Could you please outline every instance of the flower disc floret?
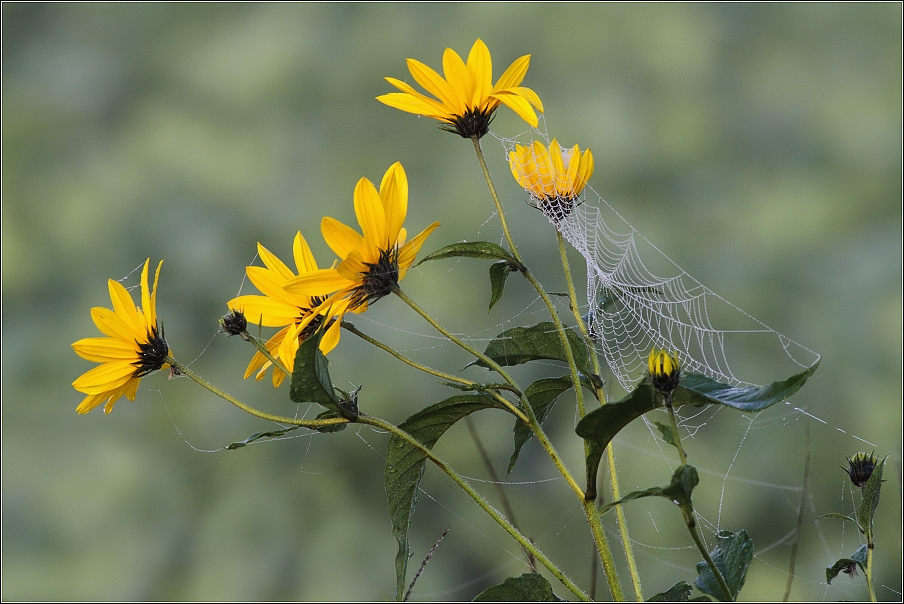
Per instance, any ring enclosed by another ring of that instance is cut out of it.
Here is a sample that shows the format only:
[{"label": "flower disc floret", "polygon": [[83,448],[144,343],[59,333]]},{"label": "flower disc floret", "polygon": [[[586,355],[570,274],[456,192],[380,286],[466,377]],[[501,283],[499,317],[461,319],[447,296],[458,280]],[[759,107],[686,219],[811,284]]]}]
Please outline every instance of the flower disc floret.
[{"label": "flower disc floret", "polygon": [[408,182],[403,166],[396,161],[384,174],[379,190],[367,178],[360,178],[354,192],[354,206],[361,233],[331,217],[322,218],[321,228],[325,241],[342,260],[333,268],[309,272],[289,280],[284,288],[290,295],[327,296],[317,313],[323,313],[326,308],[331,316],[338,316],[337,323],[348,312],[363,312],[370,304],[394,291],[405,276],[426,239],[440,223],[435,221],[410,241],[406,241],[406,230],[403,226],[407,214],[408,198]]},{"label": "flower disc floret", "polygon": [[[324,302],[324,298],[286,292],[284,285],[297,276],[318,271],[317,263],[304,237],[298,231],[293,242],[293,255],[297,273],[293,271],[275,255],[258,242],[258,253],[265,266],[246,266],[246,273],[249,279],[264,295],[243,295],[230,300],[227,304],[231,311],[242,313],[248,324],[266,327],[281,327],[282,329],[269,339],[266,346],[271,355],[278,358],[289,371],[294,367],[295,356],[301,343],[321,327],[329,313],[326,309],[315,312]],[[256,352],[246,369],[245,378],[257,372],[256,379],[260,381],[273,363],[260,352]],[[319,346],[325,355],[332,350],[338,341],[338,323],[329,323]],[[274,387],[278,387],[287,375],[274,367],[272,377]]]},{"label": "flower disc floret", "polygon": [[443,77],[426,65],[414,59],[407,59],[408,68],[415,81],[436,99],[428,97],[401,80],[389,77],[385,78],[390,84],[402,91],[378,96],[380,102],[403,111],[433,118],[443,123],[441,128],[467,138],[485,136],[499,104],[506,105],[533,127],[537,127],[538,119],[534,108],[542,112],[544,108],[537,94],[529,88],[520,86],[529,67],[530,55],[525,55],[513,62],[496,83],[492,85],[492,62],[489,50],[479,38],[472,47],[466,64],[452,48],[446,48],[443,57]]},{"label": "flower disc floret", "polygon": [[75,389],[87,395],[76,409],[79,414],[84,414],[103,403],[105,413],[109,413],[119,398],[124,396],[129,400],[135,400],[141,378],[168,365],[169,348],[156,316],[156,292],[162,261],[158,265],[155,275],[153,289],[148,288],[149,259],[145,262],[141,275],[141,307],[137,307],[125,287],[112,279],[107,282],[113,308],[96,307],[91,310],[92,319],[99,330],[108,337],[83,338],[71,345],[80,357],[102,364],[79,376],[72,384]]},{"label": "flower disc floret", "polygon": [[515,179],[534,199],[537,207],[555,224],[571,214],[578,198],[595,170],[592,152],[588,149],[582,154],[578,144],[569,149],[562,149],[557,140],[553,139],[548,149],[538,140],[527,146],[518,145],[509,154],[510,168]]}]

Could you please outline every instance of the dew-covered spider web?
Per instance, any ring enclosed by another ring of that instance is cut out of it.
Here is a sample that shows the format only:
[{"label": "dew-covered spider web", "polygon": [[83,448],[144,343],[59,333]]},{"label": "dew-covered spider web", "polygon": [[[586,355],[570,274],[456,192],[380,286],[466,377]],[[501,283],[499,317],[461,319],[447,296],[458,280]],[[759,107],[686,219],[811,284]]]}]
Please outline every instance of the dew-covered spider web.
[{"label": "dew-covered spider web", "polygon": [[[784,356],[789,360],[787,374],[766,380],[782,379],[811,366],[819,360],[819,354],[771,328],[705,286],[680,267],[635,228],[588,184],[577,199],[541,199],[531,196],[531,203],[539,208],[586,261],[588,309],[586,319],[590,331],[618,382],[628,391],[642,374],[652,347],[677,352],[682,368],[733,385],[753,385],[764,380],[752,379],[736,366],[735,356],[741,349],[752,349],[763,355]],[[529,147],[535,138],[548,147],[550,141],[542,121],[539,128],[516,138],[499,138],[505,152],[506,164],[517,145]],[[563,146],[563,158],[567,170],[571,151]],[[525,175],[535,167],[519,168]]]}]

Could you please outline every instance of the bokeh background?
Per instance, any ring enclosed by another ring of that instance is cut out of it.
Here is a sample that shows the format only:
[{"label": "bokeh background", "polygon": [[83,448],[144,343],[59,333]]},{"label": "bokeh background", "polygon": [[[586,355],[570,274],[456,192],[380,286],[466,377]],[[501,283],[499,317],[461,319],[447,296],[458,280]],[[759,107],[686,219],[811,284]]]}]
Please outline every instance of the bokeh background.
[{"label": "bokeh background", "polygon": [[[463,239],[500,241],[499,227],[468,142],[438,130],[435,123],[385,107],[373,98],[391,90],[383,75],[409,80],[404,58],[415,57],[438,69],[446,45],[465,55],[478,36],[488,43],[497,75],[519,55],[533,54],[526,82],[544,100],[550,137],[593,149],[597,168],[591,184],[636,227],[699,280],[764,322],[824,355],[822,367],[792,402],[823,421],[809,420],[784,404],[753,418],[736,414],[708,416],[688,446],[704,477],[695,499],[711,543],[713,528],[748,529],[758,548],[742,599],[779,600],[784,592],[810,427],[810,479],[792,599],[864,599],[862,577],[825,584],[824,567],[857,548],[857,531],[816,515],[853,509],[852,492],[839,465],[862,448],[890,455],[878,518],[875,582],[880,600],[901,598],[902,249],[901,196],[901,6],[891,5],[121,5],[3,4],[2,9],[2,594],[3,600],[381,600],[394,596],[394,549],[381,482],[386,435],[357,429],[208,453],[272,425],[251,418],[185,380],[168,381],[165,372],[143,379],[137,402],[120,401],[112,414],[77,415],[72,380],[92,366],[72,353],[70,342],[95,334],[88,308],[108,304],[106,278],[124,278],[146,259],[164,259],[158,307],[172,349],[203,375],[253,405],[284,414],[306,413],[268,383],[241,381],[249,346],[214,334],[226,301],[237,293],[258,241],[288,260],[295,230],[302,229],[323,264],[331,260],[317,227],[325,213],[353,223],[352,190],[361,175],[377,182],[391,162],[402,160],[411,181],[410,231],[441,220],[425,251]],[[440,473],[429,467],[412,528],[412,572],[445,527],[453,527],[414,589],[415,600],[470,599],[485,587],[526,570],[517,547]],[[502,302],[488,315],[485,267],[475,261],[427,264],[409,274],[404,287],[449,328],[477,339],[543,319],[529,289],[513,281]],[[586,589],[591,581],[591,542],[577,503],[534,444],[528,445],[507,491],[523,529]],[[347,335],[330,359],[336,385],[362,385],[364,410],[396,422],[451,392]],[[643,501],[628,510],[646,597],[694,576],[697,558],[676,510],[663,501]],[[499,143],[487,136],[484,146],[526,260],[554,292],[563,288],[550,227],[508,177]],[[457,369],[468,361],[394,299],[385,299],[358,320],[358,326],[433,365]],[[615,442],[625,490],[665,483],[670,471],[648,429],[640,423]],[[458,425],[437,449],[468,477],[488,479],[466,430]],[[509,460],[511,420],[486,411],[474,420],[499,472]],[[583,473],[571,405],[561,402],[549,422],[553,437],[575,474]],[[524,123],[502,109],[492,129],[505,137],[525,132]],[[474,482],[496,504],[490,484]]]}]

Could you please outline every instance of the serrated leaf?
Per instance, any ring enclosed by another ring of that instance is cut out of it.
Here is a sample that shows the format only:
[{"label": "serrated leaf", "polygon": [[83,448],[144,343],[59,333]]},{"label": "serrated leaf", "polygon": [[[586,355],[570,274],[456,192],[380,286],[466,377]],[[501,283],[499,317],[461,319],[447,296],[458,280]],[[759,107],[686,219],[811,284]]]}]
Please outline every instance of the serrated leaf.
[{"label": "serrated leaf", "polygon": [[684,581],[680,581],[674,585],[669,590],[657,594],[646,600],[649,602],[688,602],[692,587]]},{"label": "serrated leaf", "polygon": [[868,543],[874,543],[873,528],[873,520],[876,509],[878,505],[881,487],[883,469],[888,456],[885,456],[876,466],[863,488],[861,501],[858,511],[859,524],[866,533]]},{"label": "serrated leaf", "polygon": [[[572,388],[573,384],[570,376],[563,376],[558,378],[545,378],[538,380],[531,384],[525,389],[524,394],[532,408],[535,416],[540,424],[544,422],[558,397],[564,392]],[[514,451],[510,459],[507,473],[511,473],[514,468],[522,447],[531,438],[533,434],[529,427],[516,418],[513,432],[514,440]]]},{"label": "serrated leaf", "polygon": [[231,444],[225,447],[228,450],[233,450],[244,447],[251,443],[264,438],[275,438],[280,437],[291,431],[298,429],[300,426],[295,425],[276,430],[263,432],[258,432],[241,441],[231,443]]},{"label": "serrated leaf", "polygon": [[[688,404],[698,405],[721,404],[735,409],[749,412],[762,410],[783,400],[795,393],[817,369],[817,364],[785,380],[776,382],[764,387],[734,387],[718,382],[702,375],[691,373],[683,375],[680,383],[673,393],[672,400],[675,408]],[[576,433],[589,443],[586,461],[587,479],[587,498],[596,497],[596,477],[600,461],[605,448],[617,433],[638,417],[660,406],[660,402],[651,385],[645,379],[630,393],[620,401],[604,405],[586,415],[576,426]]]},{"label": "serrated leaf", "polygon": [[518,269],[510,261],[501,261],[492,264],[489,268],[489,274],[491,286],[491,299],[489,304],[488,313],[502,296],[508,275]]},{"label": "serrated leaf", "polygon": [[[396,436],[392,436],[389,441],[384,477],[393,535],[398,543],[398,551],[395,562],[397,577],[397,596],[400,601],[405,591],[405,581],[409,556],[408,532],[418,493],[418,487],[426,465],[426,454]],[[430,406],[410,416],[399,427],[430,450],[446,430],[456,422],[473,412],[489,408],[504,408],[497,400],[485,394],[468,394],[450,398]]]},{"label": "serrated leaf", "polygon": [[533,573],[525,573],[518,577],[507,578],[503,583],[488,588],[476,596],[473,601],[495,602],[560,602],[565,601],[555,595],[549,582],[539,574]]},{"label": "serrated leaf", "polygon": [[[553,322],[543,322],[530,327],[517,327],[504,331],[489,343],[484,353],[501,366],[512,366],[535,360],[555,360],[567,363],[566,353]],[[588,348],[579,334],[567,328],[565,332],[578,370],[592,380],[594,384],[602,385],[600,378],[593,373],[590,365]],[[478,360],[471,364],[489,367],[482,361]]]},{"label": "serrated leaf", "polygon": [[708,564],[704,560],[697,564],[698,576],[694,585],[701,591],[721,601],[735,601],[746,580],[746,576],[753,557],[754,545],[745,529],[734,533],[721,531],[717,534],[718,546],[709,554],[722,575],[731,593],[723,594],[722,589]]},{"label": "serrated leaf", "polygon": [[663,441],[673,446],[677,447],[677,436],[674,430],[670,424],[666,424],[659,422],[654,422],[654,424],[659,431]]},{"label": "serrated leaf", "polygon": [[425,262],[433,260],[455,257],[465,257],[482,259],[503,260],[517,264],[517,262],[511,254],[499,245],[488,242],[478,241],[476,242],[461,242],[444,247],[422,258],[415,266],[419,265]]},{"label": "serrated leaf", "polygon": [[294,403],[315,402],[342,415],[343,411],[329,375],[328,362],[318,346],[324,332],[319,331],[302,342],[295,357],[295,362],[291,379],[290,398]]},{"label": "serrated leaf", "polygon": [[826,568],[826,579],[829,584],[839,573],[844,572],[848,574],[853,574],[853,570],[855,566],[859,567],[861,571],[865,573],[865,568],[868,551],[867,545],[863,543],[850,558],[843,558],[838,560],[831,566]]}]

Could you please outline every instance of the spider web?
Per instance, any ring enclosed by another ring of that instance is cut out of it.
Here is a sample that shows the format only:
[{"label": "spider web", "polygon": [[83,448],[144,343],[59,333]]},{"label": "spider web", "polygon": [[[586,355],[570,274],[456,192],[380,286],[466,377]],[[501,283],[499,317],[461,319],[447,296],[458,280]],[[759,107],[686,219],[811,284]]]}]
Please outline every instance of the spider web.
[{"label": "spider web", "polygon": [[[684,369],[736,386],[756,385],[754,381],[737,374],[730,360],[742,349],[751,348],[766,354],[785,357],[791,362],[791,374],[810,367],[820,359],[819,354],[771,328],[706,287],[679,266],[636,229],[588,184],[577,201],[539,199],[531,194],[531,202],[541,208],[550,221],[586,260],[588,313],[585,317],[590,333],[619,383],[628,391],[642,374],[652,347],[676,352]],[[528,146],[538,137],[547,147],[550,139],[545,132],[545,123],[541,121],[540,128],[513,138],[498,137],[504,149],[506,161],[516,145]],[[562,149],[566,170],[570,161],[571,149]]]}]

